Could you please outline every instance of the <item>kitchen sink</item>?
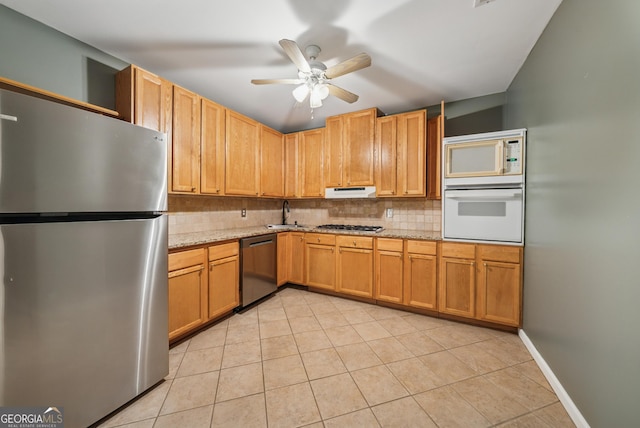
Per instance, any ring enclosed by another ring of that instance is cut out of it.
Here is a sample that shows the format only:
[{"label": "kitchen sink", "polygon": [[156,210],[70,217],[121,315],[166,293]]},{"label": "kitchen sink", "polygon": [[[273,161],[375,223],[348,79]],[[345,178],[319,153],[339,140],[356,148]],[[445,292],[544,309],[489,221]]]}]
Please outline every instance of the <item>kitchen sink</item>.
[{"label": "kitchen sink", "polygon": [[267,229],[276,230],[284,230],[300,228],[306,227],[305,226],[297,224],[289,224],[285,225],[279,224],[270,224],[265,226]]}]

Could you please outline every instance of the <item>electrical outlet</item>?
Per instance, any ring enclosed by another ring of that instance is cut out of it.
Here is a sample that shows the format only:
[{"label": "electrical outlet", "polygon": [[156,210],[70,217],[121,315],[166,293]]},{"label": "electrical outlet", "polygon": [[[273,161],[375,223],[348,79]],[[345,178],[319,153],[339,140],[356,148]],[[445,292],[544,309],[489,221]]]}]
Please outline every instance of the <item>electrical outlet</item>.
[{"label": "electrical outlet", "polygon": [[386,217],[388,218],[392,218],[393,216],[393,208],[387,208],[386,211]]},{"label": "electrical outlet", "polygon": [[241,211],[241,217],[246,218],[247,215],[246,208],[243,208]]}]

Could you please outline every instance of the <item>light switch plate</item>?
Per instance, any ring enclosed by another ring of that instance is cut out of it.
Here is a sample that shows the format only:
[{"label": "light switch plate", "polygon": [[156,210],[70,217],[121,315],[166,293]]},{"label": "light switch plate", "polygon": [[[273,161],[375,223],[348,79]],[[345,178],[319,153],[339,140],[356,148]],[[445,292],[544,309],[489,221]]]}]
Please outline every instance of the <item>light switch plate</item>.
[{"label": "light switch plate", "polygon": [[392,218],[393,216],[393,208],[387,208],[386,211],[386,217],[388,218]]},{"label": "light switch plate", "polygon": [[246,218],[247,214],[246,212],[246,208],[243,208],[241,211],[241,217]]}]

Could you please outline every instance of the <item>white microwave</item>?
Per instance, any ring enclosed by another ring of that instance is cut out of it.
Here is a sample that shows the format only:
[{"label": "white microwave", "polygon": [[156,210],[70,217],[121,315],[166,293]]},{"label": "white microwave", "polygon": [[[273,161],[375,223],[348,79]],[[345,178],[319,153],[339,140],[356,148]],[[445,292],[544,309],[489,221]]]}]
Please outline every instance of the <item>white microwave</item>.
[{"label": "white microwave", "polygon": [[443,170],[444,180],[453,179],[479,177],[522,176],[524,169],[525,139],[524,129],[504,132],[471,135],[471,136],[449,138],[445,139],[443,153],[444,161]]}]

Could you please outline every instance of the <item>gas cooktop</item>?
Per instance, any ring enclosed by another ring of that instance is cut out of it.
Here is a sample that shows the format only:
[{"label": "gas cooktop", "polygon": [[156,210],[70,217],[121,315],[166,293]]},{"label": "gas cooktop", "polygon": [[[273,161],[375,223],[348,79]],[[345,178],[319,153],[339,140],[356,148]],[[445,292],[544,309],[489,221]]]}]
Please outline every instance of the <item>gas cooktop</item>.
[{"label": "gas cooktop", "polygon": [[351,225],[328,224],[317,226],[317,228],[322,229],[336,230],[359,231],[373,232],[378,233],[385,229],[380,226]]}]

